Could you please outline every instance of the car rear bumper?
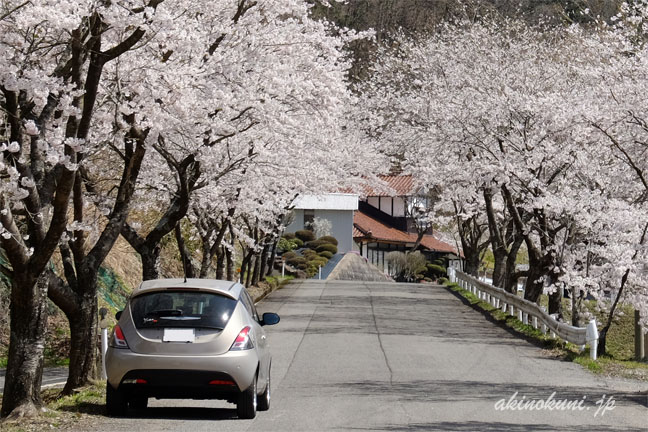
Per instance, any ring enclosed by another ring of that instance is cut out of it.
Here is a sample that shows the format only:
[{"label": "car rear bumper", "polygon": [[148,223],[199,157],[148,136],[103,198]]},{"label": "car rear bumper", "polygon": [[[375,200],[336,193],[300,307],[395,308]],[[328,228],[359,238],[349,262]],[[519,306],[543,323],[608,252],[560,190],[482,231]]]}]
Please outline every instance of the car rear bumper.
[{"label": "car rear bumper", "polygon": [[[140,392],[148,388],[150,392],[149,396],[165,398],[180,397],[185,398],[211,398],[210,394],[220,393],[237,392],[247,389],[251,385],[256,374],[259,361],[255,349],[240,351],[231,351],[221,355],[213,356],[172,356],[150,355],[134,353],[129,349],[119,349],[110,347],[106,352],[106,370],[109,384],[114,388]],[[212,386],[208,383],[214,380],[219,381],[233,380],[236,386],[216,384]],[[146,384],[135,384],[123,383],[138,379],[146,380]],[[192,392],[197,395],[191,397]],[[204,396],[199,395],[204,392]]]}]

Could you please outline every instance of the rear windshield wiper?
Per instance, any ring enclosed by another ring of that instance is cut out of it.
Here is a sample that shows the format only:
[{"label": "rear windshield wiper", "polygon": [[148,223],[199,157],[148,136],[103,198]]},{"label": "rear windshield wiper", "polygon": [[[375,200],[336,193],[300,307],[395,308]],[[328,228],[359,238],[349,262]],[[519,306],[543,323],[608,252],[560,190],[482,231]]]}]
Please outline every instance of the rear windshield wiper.
[{"label": "rear windshield wiper", "polygon": [[164,309],[162,310],[156,310],[149,312],[144,316],[147,317],[155,317],[159,318],[166,317],[170,317],[179,316],[183,315],[183,311],[178,309]]}]

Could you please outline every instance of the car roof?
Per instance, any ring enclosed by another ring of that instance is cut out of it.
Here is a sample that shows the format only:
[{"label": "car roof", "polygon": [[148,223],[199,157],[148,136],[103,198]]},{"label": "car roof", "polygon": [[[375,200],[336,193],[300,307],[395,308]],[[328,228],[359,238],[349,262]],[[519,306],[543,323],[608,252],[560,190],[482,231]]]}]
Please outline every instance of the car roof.
[{"label": "car roof", "polygon": [[138,288],[133,291],[132,298],[146,293],[160,291],[179,289],[180,290],[192,290],[212,292],[227,296],[235,300],[238,300],[243,287],[240,283],[223,280],[190,278],[186,279],[176,278],[169,278],[165,279],[158,279],[143,281]]}]

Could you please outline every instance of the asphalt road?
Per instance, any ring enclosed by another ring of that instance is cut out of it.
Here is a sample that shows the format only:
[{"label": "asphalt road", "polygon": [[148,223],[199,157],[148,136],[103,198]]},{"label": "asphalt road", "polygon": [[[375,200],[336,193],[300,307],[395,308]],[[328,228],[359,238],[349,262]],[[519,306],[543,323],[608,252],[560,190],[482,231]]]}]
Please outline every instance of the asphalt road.
[{"label": "asphalt road", "polygon": [[[290,285],[272,294],[259,305],[260,311],[276,311],[282,316],[281,322],[268,330],[273,356],[271,410],[260,412],[255,420],[238,420],[233,405],[216,401],[151,401],[149,410],[130,418],[103,418],[91,428],[95,431],[135,430],[142,431],[228,431],[253,430],[298,431],[348,430],[385,431],[541,431],[566,430],[573,431],[644,430],[648,424],[648,385],[600,378],[574,364],[551,359],[541,349],[513,336],[506,330],[493,325],[441,286],[385,283],[328,282],[307,281]],[[579,403],[577,410],[512,410],[515,401],[549,400]]]},{"label": "asphalt road", "polygon": [[[42,388],[55,387],[63,387],[67,379],[68,375],[68,367],[54,367],[52,368],[45,368],[43,372],[42,384]],[[5,387],[4,386],[6,371],[5,369],[0,369],[0,395]]]}]

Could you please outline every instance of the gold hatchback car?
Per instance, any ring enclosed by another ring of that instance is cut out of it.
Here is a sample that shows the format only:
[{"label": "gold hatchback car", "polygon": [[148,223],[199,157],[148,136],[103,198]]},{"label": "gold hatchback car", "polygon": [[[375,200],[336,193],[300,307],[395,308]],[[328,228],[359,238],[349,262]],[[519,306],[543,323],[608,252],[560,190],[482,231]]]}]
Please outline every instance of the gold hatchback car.
[{"label": "gold hatchback car", "polygon": [[108,415],[119,416],[127,415],[129,409],[146,409],[149,398],[218,399],[236,403],[239,418],[254,419],[257,410],[269,410],[271,390],[270,382],[271,358],[266,335],[263,326],[277,324],[280,318],[275,313],[266,313],[259,317],[252,299],[243,285],[227,281],[204,279],[160,279],[143,282],[132,294],[125,309],[117,314],[118,323],[114,328],[106,356],[107,385],[106,402]]}]

